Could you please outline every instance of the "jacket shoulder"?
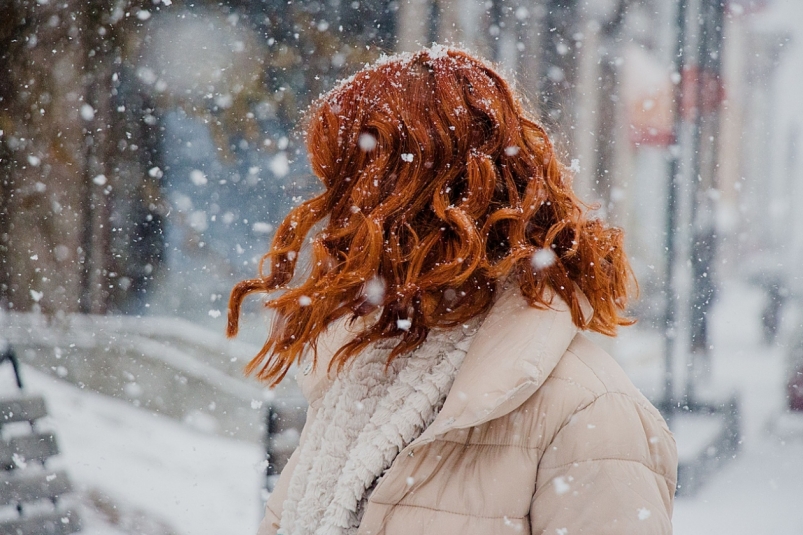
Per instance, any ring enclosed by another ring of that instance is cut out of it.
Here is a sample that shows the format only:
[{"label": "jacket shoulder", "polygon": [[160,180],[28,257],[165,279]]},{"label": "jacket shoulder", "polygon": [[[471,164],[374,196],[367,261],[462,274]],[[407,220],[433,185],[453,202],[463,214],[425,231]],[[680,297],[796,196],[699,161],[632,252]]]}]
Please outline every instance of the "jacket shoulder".
[{"label": "jacket shoulder", "polygon": [[[533,532],[546,533],[565,526],[579,525],[593,517],[596,533],[671,533],[671,518],[676,479],[677,453],[674,439],[661,415],[637,389],[614,359],[581,333],[573,341],[543,386],[529,401],[548,408],[561,407],[560,414],[554,417],[554,423],[544,437],[543,454],[539,461],[537,484],[532,508]],[[581,510],[589,516],[584,521],[572,520],[561,512]],[[642,522],[651,514],[649,523]]]},{"label": "jacket shoulder", "polygon": [[578,333],[550,375],[546,383],[557,382],[567,395],[571,395],[578,400],[578,410],[585,405],[593,402],[602,396],[611,395],[618,395],[629,399],[649,412],[656,418],[663,421],[659,412],[635,386],[614,358],[583,334]]},{"label": "jacket shoulder", "polygon": [[664,479],[673,488],[676,475],[676,449],[674,439],[659,411],[636,388],[616,361],[606,352],[582,334],[578,334],[545,383],[530,401],[553,409],[560,408],[552,418],[553,424],[545,436],[544,455],[540,468],[558,467],[567,463],[614,460],[639,463]]}]

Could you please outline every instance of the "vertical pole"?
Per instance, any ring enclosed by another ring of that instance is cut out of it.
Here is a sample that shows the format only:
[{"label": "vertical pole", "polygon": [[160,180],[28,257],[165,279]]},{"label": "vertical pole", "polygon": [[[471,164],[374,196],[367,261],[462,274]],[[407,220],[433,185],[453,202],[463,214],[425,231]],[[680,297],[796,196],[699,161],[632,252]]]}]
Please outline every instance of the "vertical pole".
[{"label": "vertical pole", "polygon": [[688,372],[686,378],[686,396],[688,404],[695,404],[700,378],[710,378],[711,358],[708,340],[708,315],[715,292],[714,274],[714,261],[716,253],[716,232],[715,205],[708,193],[717,186],[717,142],[719,126],[720,103],[721,54],[724,18],[724,5],[721,0],[704,0],[700,7],[702,26],[697,48],[697,77],[696,84],[692,176],[691,200],[692,214],[691,220],[692,228],[691,261],[693,277],[690,317],[692,321],[690,330]]},{"label": "vertical pole", "polygon": [[[677,196],[680,166],[680,151],[677,146],[680,139],[682,116],[681,104],[683,95],[682,80],[678,79],[675,84],[673,97],[675,106],[674,112],[673,137],[674,148],[670,151],[669,166],[669,179],[667,201],[667,223],[665,241],[666,255],[665,298],[664,375],[664,397],[665,417],[670,424],[675,407],[674,384],[674,360],[676,333],[675,283],[674,274],[676,248],[675,239],[678,211]],[[675,74],[681,77],[685,66],[684,55],[684,44],[685,40],[687,0],[678,0],[676,25],[677,31],[677,45],[674,58]]]},{"label": "vertical pole", "polygon": [[708,47],[710,35],[710,0],[702,0],[696,10],[701,22],[696,41],[693,117],[690,187],[688,192],[691,211],[689,221],[691,229],[690,259],[692,270],[692,278],[689,317],[690,322],[688,345],[686,349],[687,367],[683,396],[685,405],[691,406],[695,399],[695,378],[698,371],[699,352],[706,351],[704,304],[703,287],[701,257],[701,233],[699,227],[700,194],[703,180],[702,173],[702,137],[704,125],[704,87],[708,73]]}]

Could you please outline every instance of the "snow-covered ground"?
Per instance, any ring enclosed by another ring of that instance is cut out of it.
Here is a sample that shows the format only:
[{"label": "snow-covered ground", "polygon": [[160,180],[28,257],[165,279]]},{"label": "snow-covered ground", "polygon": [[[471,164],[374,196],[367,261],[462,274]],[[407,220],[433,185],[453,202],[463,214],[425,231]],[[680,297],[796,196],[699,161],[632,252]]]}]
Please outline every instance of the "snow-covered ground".
[{"label": "snow-covered ground", "polygon": [[[780,436],[772,430],[774,421],[785,415],[786,351],[782,344],[771,348],[761,344],[760,317],[764,297],[758,289],[738,283],[724,284],[722,295],[713,312],[712,338],[714,347],[713,375],[714,387],[718,390],[737,390],[741,396],[743,440],[742,448],[735,459],[726,463],[694,497],[677,498],[674,517],[675,533],[679,535],[717,534],[740,535],[770,534],[793,535],[803,534],[803,429]],[[798,423],[803,415],[795,415]]]},{"label": "snow-covered ground", "polygon": [[[60,466],[67,470],[76,488],[86,535],[234,535],[255,533],[261,514],[260,495],[262,450],[256,444],[205,434],[176,421],[133,406],[128,403],[87,391],[24,366],[22,370],[27,392],[44,394],[50,415],[42,422],[42,426],[55,430],[62,454],[52,460],[51,466]],[[13,392],[9,366],[0,367],[0,393]]]},{"label": "snow-covered ground", "polygon": [[[87,535],[226,535],[253,534],[260,517],[261,449],[253,444],[205,434],[185,425],[123,402],[89,392],[26,367],[22,368],[30,391],[44,394],[51,415],[45,424],[56,431],[63,454],[53,463],[65,467],[77,486]],[[781,347],[768,348],[760,343],[760,313],[763,297],[759,291],[742,284],[726,283],[713,315],[714,389],[722,391],[739,390],[742,406],[743,442],[741,452],[715,473],[696,496],[677,498],[674,519],[676,535],[745,534],[800,535],[803,529],[803,430],[778,436],[770,431],[771,424],[784,414],[785,350]],[[642,357],[626,356],[623,363],[639,382],[658,375],[647,368],[657,366],[659,342],[645,335]],[[10,367],[0,367],[0,392],[11,392]],[[623,346],[633,347],[626,337]]]}]

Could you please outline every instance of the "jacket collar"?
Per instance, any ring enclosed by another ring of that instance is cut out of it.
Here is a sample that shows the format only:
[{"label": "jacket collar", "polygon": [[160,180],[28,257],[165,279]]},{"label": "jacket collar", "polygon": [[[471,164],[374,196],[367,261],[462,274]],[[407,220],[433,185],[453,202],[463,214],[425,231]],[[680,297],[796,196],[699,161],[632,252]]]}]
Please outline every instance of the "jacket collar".
[{"label": "jacket collar", "polygon": [[[538,309],[529,305],[516,286],[502,291],[475,335],[444,404],[435,421],[419,438],[426,441],[453,429],[472,427],[503,416],[519,407],[544,383],[578,332],[578,328],[574,325],[568,305],[557,295],[553,296],[551,307]],[[333,352],[346,343],[359,326],[349,329],[346,322],[338,322],[319,341],[318,364],[310,371],[310,363],[303,363],[298,379],[303,393],[313,407],[317,407],[334,378],[335,371],[326,372]],[[590,319],[593,309],[583,294],[579,293],[585,318]],[[306,367],[309,374],[303,374]]]},{"label": "jacket collar", "polygon": [[[491,309],[474,338],[443,407],[435,420],[421,438],[432,438],[453,429],[473,427],[508,414],[525,402],[546,380],[578,332],[578,327],[573,323],[569,306],[556,294],[549,308],[536,308],[529,305],[515,286],[505,290]],[[592,312],[590,302],[580,293],[585,318],[589,319]]]}]

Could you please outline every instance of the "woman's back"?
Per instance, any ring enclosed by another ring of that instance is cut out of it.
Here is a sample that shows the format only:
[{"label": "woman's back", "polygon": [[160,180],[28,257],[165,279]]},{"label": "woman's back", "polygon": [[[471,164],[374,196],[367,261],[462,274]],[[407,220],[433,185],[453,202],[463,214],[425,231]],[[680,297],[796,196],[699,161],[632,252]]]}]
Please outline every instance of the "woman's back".
[{"label": "woman's back", "polygon": [[[676,474],[676,444],[659,414],[635,388],[615,361],[576,329],[564,304],[557,302],[553,310],[532,309],[513,288],[503,293],[474,337],[446,401],[436,420],[411,444],[403,449],[370,495],[358,534],[456,533],[463,535],[495,533],[568,533],[671,533],[671,514]],[[270,501],[259,535],[276,533],[295,460],[283,474]],[[312,420],[332,379],[324,372],[298,377],[311,405]]]},{"label": "woman's back", "polygon": [[[657,411],[641,396],[612,359],[578,332],[589,330],[609,335],[632,321],[623,315],[632,278],[620,230],[590,216],[571,190],[571,172],[559,162],[545,129],[527,114],[514,90],[491,66],[461,50],[434,46],[414,54],[388,58],[364,69],[321,98],[309,111],[306,138],[313,169],[326,191],[294,208],[278,229],[257,278],[236,285],[229,303],[229,335],[236,335],[241,302],[248,294],[280,292],[265,304],[277,313],[266,344],[246,369],[268,383],[280,382],[292,364],[309,359],[311,373],[300,378],[311,408],[301,442],[269,502],[261,533],[283,532],[287,535],[418,533],[470,535],[513,531],[543,533],[669,533],[676,466],[675,442]],[[308,274],[296,270],[305,243],[310,243]]]}]

